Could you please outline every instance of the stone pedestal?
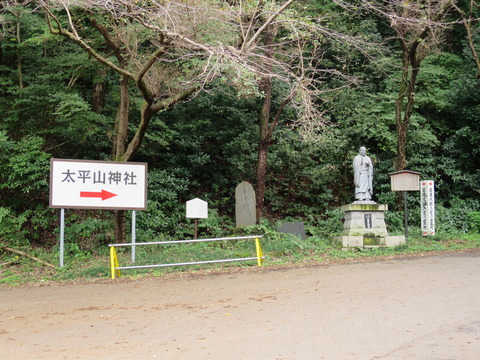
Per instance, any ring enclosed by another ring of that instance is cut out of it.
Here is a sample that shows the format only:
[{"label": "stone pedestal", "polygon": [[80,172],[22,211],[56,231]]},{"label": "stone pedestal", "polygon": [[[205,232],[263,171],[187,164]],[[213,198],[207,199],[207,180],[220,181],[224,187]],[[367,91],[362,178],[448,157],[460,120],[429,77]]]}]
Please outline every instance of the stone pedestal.
[{"label": "stone pedestal", "polygon": [[335,239],[341,242],[344,248],[355,247],[367,247],[384,246],[393,247],[405,243],[405,237],[399,236],[388,236],[386,225],[384,218],[384,214],[388,209],[388,205],[382,204],[377,204],[373,202],[357,202],[340,207],[345,214],[344,230],[341,236]]},{"label": "stone pedestal", "polygon": [[384,218],[384,212],[388,210],[388,206],[383,204],[360,204],[352,203],[354,204],[343,205],[341,208],[345,215],[344,230],[343,235],[348,236],[360,236],[383,237],[388,235]]}]

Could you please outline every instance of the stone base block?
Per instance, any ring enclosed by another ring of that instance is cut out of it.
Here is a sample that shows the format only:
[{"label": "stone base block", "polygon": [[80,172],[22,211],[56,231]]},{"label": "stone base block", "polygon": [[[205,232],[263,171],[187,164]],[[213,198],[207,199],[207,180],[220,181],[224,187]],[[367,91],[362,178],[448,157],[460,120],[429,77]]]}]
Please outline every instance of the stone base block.
[{"label": "stone base block", "polygon": [[388,236],[375,238],[371,238],[362,236],[338,236],[333,239],[342,244],[342,248],[363,247],[393,247],[405,244],[405,236]]},{"label": "stone base block", "polygon": [[395,247],[406,243],[406,239],[405,236],[386,236],[385,239],[385,245],[388,247]]},{"label": "stone base block", "polygon": [[362,236],[371,238],[384,237],[388,235],[384,218],[384,212],[388,209],[388,205],[378,204],[350,204],[342,206],[342,210],[345,214],[344,230],[342,235],[349,236]]},{"label": "stone base block", "polygon": [[384,204],[368,203],[370,204],[362,203],[351,203],[353,204],[349,204],[341,206],[341,210],[345,212],[352,211],[360,211],[365,212],[376,211],[380,211],[384,212],[388,210],[388,205]]},{"label": "stone base block", "polygon": [[334,239],[342,244],[342,247],[346,248],[347,247],[363,247],[363,236],[338,236],[334,238]]}]

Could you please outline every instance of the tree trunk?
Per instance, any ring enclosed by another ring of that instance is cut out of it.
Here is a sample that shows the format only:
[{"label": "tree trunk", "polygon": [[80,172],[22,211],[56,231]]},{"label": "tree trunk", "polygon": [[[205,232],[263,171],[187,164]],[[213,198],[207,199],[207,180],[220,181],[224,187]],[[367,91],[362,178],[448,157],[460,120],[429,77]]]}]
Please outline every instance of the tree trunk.
[{"label": "tree trunk", "polygon": [[260,85],[260,89],[265,95],[262,106],[260,117],[258,154],[256,176],[256,215],[257,223],[259,223],[263,215],[263,207],[265,194],[267,165],[268,165],[268,150],[271,140],[272,130],[269,125],[272,101],[272,82],[270,78],[264,78]]},{"label": "tree trunk", "polygon": [[[121,159],[125,152],[128,133],[129,111],[129,79],[121,74],[120,79],[120,102],[118,106],[117,114],[115,124],[115,132],[113,142],[112,151],[113,159],[117,161]],[[115,210],[114,221],[114,238],[117,243],[126,243],[126,215],[124,210]]]},{"label": "tree trunk", "polygon": [[21,27],[20,22],[16,22],[16,31],[17,51],[17,65],[18,77],[19,89],[23,89],[24,88],[23,75],[22,64],[21,43]]},{"label": "tree trunk", "polygon": [[400,87],[400,91],[395,104],[395,115],[397,131],[397,154],[395,162],[395,168],[397,172],[407,168],[407,164],[406,147],[410,120],[413,110],[415,91],[415,85],[417,76],[420,69],[421,60],[417,59],[416,46],[409,49],[403,46],[402,52],[403,50],[402,60],[403,64],[402,75],[402,79]]},{"label": "tree trunk", "polygon": [[[452,5],[459,14],[460,14],[463,25],[467,33],[467,41],[477,69],[476,77],[480,79],[480,60],[475,42],[475,37],[474,32],[475,26],[477,26],[473,16],[474,11],[475,7],[480,6],[473,1],[470,1],[469,8],[467,14],[455,4]],[[472,20],[473,21],[475,25],[472,24]]]},{"label": "tree trunk", "polygon": [[263,216],[263,208],[265,195],[266,181],[266,175],[268,162],[267,159],[268,153],[268,149],[270,142],[270,138],[261,136],[259,141],[258,152],[257,166],[256,175],[256,190],[255,194],[256,198],[256,218],[258,224]]},{"label": "tree trunk", "polygon": [[127,242],[126,231],[126,214],[125,210],[115,210],[114,213],[114,232],[115,242],[118,243],[125,243]]},{"label": "tree trunk", "polygon": [[148,126],[154,113],[151,109],[151,105],[147,103],[142,107],[141,111],[141,115],[140,124],[137,129],[137,131],[134,136],[129,143],[127,148],[123,151],[122,155],[117,160],[124,161],[129,161],[140,146],[142,142]]},{"label": "tree trunk", "polygon": [[403,123],[397,124],[397,150],[396,163],[395,165],[396,171],[400,171],[406,169],[407,165],[406,154],[406,147],[408,131],[408,123]]},{"label": "tree trunk", "polygon": [[[411,117],[413,110],[415,91],[415,85],[417,76],[420,69],[421,59],[417,59],[417,46],[415,45],[409,49],[402,42],[402,62],[403,66],[402,73],[402,79],[400,87],[400,91],[395,104],[395,115],[397,131],[397,155],[395,161],[395,167],[396,171],[400,171],[406,169],[408,164],[406,150],[408,135],[408,130]],[[396,204],[400,210],[403,206],[403,196],[398,192]]]},{"label": "tree trunk", "polygon": [[114,160],[119,160],[125,153],[128,134],[129,112],[129,79],[121,74],[120,79],[120,102],[118,106],[116,118],[114,128],[114,133],[112,151],[112,156]]},{"label": "tree trunk", "polygon": [[[259,122],[259,135],[258,154],[256,176],[256,220],[259,224],[263,214],[263,208],[265,195],[266,177],[268,162],[268,149],[270,145],[273,130],[276,124],[270,124],[272,101],[272,79],[269,77],[263,77],[260,82],[259,87],[260,92],[264,94],[264,97]],[[264,43],[266,46],[273,44],[277,31],[275,26],[269,25],[264,34]],[[270,60],[274,55],[268,51],[266,53],[265,66],[268,70],[272,68],[272,64]]]},{"label": "tree trunk", "polygon": [[97,72],[96,79],[94,80],[92,97],[91,104],[93,112],[98,113],[104,108],[105,102],[105,80],[107,73],[106,69],[102,67],[102,68],[98,69]]}]

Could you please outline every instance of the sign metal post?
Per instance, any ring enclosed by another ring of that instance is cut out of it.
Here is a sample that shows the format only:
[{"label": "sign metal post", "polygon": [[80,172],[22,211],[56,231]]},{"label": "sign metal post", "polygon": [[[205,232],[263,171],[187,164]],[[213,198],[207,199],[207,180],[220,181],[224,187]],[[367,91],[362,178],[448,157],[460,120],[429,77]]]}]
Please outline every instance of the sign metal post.
[{"label": "sign metal post", "polygon": [[404,199],[404,220],[405,234],[405,238],[408,238],[408,214],[407,197],[407,191],[403,191]]},{"label": "sign metal post", "polygon": [[[131,240],[132,244],[135,244],[136,242],[136,212],[134,209],[132,212],[132,233]],[[131,260],[133,264],[135,261],[135,256],[136,254],[135,249],[136,249],[135,245],[132,245],[131,254]]]},{"label": "sign metal post", "polygon": [[65,220],[64,222],[65,209],[62,208],[61,210],[60,221],[60,262],[59,266],[62,267],[64,266],[64,234]]}]

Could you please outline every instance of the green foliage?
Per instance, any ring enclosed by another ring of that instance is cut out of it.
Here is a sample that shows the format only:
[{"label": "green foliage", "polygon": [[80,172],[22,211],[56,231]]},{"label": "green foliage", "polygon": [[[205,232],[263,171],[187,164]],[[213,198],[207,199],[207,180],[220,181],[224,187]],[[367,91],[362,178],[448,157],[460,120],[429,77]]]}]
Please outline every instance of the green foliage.
[{"label": "green foliage", "polygon": [[193,188],[203,187],[207,185],[209,191],[214,183],[221,186],[223,193],[216,196],[229,195],[230,189],[226,186],[236,186],[240,181],[251,178],[255,168],[256,154],[256,144],[258,136],[258,128],[256,122],[259,107],[253,99],[236,99],[230,88],[226,89],[227,93],[219,92],[200,96],[194,101],[180,105],[168,112],[162,114],[163,121],[173,134],[167,148],[162,147],[163,153],[162,158],[156,159],[165,168],[178,169],[178,163],[183,165],[181,169],[190,180]]},{"label": "green foliage", "polygon": [[260,239],[262,250],[264,255],[269,254],[274,257],[297,255],[310,246],[311,245],[296,236],[291,234],[281,233],[269,225],[265,223],[260,225],[244,226],[231,229],[230,236],[252,236],[259,235],[263,237]]},{"label": "green foliage", "polygon": [[467,213],[467,216],[469,227],[470,230],[477,233],[480,233],[480,211],[474,211]]},{"label": "green foliage", "polygon": [[275,137],[275,144],[270,147],[268,159],[269,163],[267,185],[265,193],[265,203],[276,217],[286,214],[293,217],[301,217],[316,216],[326,210],[333,204],[341,203],[344,195],[341,190],[333,188],[331,184],[337,181],[342,182],[341,167],[337,165],[342,158],[343,153],[332,153],[328,150],[333,146],[340,150],[343,145],[341,141],[325,137],[316,142],[312,143],[301,141],[297,134],[290,131],[286,128],[279,128]]},{"label": "green foliage", "polygon": [[170,232],[175,230],[176,225],[181,217],[184,217],[185,207],[181,200],[187,195],[188,185],[188,181],[180,174],[163,170],[154,170],[149,172],[149,179],[148,208],[146,213],[141,215],[141,223],[147,228]]},{"label": "green foliage", "polygon": [[78,256],[78,254],[83,254],[84,252],[93,253],[106,249],[106,245],[114,242],[113,235],[113,224],[110,218],[104,218],[106,214],[80,211],[68,211],[66,216],[65,237],[65,243],[69,250],[71,255]]},{"label": "green foliage", "polygon": [[306,232],[314,237],[325,240],[331,239],[334,236],[339,235],[343,230],[343,226],[344,212],[340,208],[336,208],[331,210],[326,210],[323,216],[316,218],[310,215],[308,224],[306,227]]},{"label": "green foliage", "polygon": [[[450,204],[445,204],[443,205],[437,204],[436,209],[436,215],[437,233],[440,234],[450,235],[465,234],[471,229],[472,224],[475,226],[475,222],[472,223],[472,218],[475,219],[475,215],[468,215],[473,213],[474,214],[480,210],[480,202],[477,200],[469,199],[465,200],[457,198],[450,199]],[[447,208],[446,205],[450,205]]]},{"label": "green foliage", "polygon": [[7,139],[5,135],[0,138],[0,190],[2,190],[2,197],[0,200],[0,205],[8,206],[20,210],[28,208],[33,200],[45,199],[46,192],[48,184],[49,164],[50,155],[42,150],[44,140],[36,136],[28,136],[18,141],[12,141]]},{"label": "green foliage", "polygon": [[[385,212],[385,223],[387,224],[388,228],[388,232],[392,235],[396,233],[404,234],[405,233],[405,229],[404,220],[405,222],[404,214],[403,212],[395,211],[387,211],[389,212]],[[417,211],[410,209],[410,213],[415,213],[420,214]],[[411,224],[409,221],[409,225]]]},{"label": "green foliage", "polygon": [[453,111],[451,99],[449,97],[452,91],[451,84],[458,79],[461,73],[462,64],[462,60],[458,55],[444,52],[430,55],[423,60],[417,81],[417,89],[418,95],[415,99],[416,106],[422,114],[440,113],[444,111]]},{"label": "green foliage", "polygon": [[[198,224],[198,238],[219,238],[224,237],[230,228],[234,226],[233,219],[228,216],[223,216],[219,214],[217,209],[209,208],[208,213],[208,218],[204,219],[199,219]],[[192,230],[193,228],[192,219],[190,220]]]},{"label": "green foliage", "polygon": [[[396,194],[390,191],[389,176],[396,153],[396,129],[394,119],[394,104],[400,79],[394,66],[399,64],[398,49],[375,46],[391,36],[391,30],[362,10],[347,18],[334,2],[303,2],[293,6],[284,16],[294,19],[310,14],[323,15],[317,25],[332,27],[342,36],[331,38],[321,35],[317,40],[325,54],[312,65],[328,69],[323,75],[324,90],[346,85],[346,79],[333,74],[338,70],[355,77],[355,84],[316,104],[330,121],[325,132],[316,134],[316,141],[305,141],[289,126],[296,113],[287,107],[274,134],[269,151],[265,211],[268,221],[250,229],[233,229],[235,185],[244,180],[255,184],[258,135],[258,116],[261,104],[257,78],[248,72],[234,71],[227,63],[219,65],[224,78],[208,87],[208,92],[156,115],[151,122],[141,149],[134,160],[149,162],[148,210],[137,213],[137,229],[139,241],[167,238],[179,239],[193,237],[193,221],[185,218],[185,202],[195,196],[209,201],[210,217],[199,221],[199,234],[204,238],[238,233],[265,233],[266,247],[279,255],[292,256],[298,252],[313,253],[330,249],[328,238],[342,230],[342,214],[338,207],[353,200],[351,161],[360,145],[366,145],[375,162],[375,197],[378,202],[388,204],[392,210],[385,215],[390,233],[403,232],[403,212],[396,212]],[[3,15],[5,31],[12,30],[17,20],[20,24],[20,40],[13,36],[0,43],[0,118],[0,234],[7,243],[14,245],[33,243],[50,248],[58,239],[58,213],[48,208],[49,158],[54,157],[81,159],[109,159],[118,96],[118,77],[91,59],[76,45],[48,33],[43,16],[26,5]],[[480,191],[480,90],[469,50],[458,33],[451,33],[452,46],[423,60],[418,80],[407,146],[409,167],[436,181],[438,242],[451,234],[478,231],[478,195]],[[112,238],[110,212],[68,212],[66,232],[69,256],[74,258],[101,251]],[[280,219],[306,222],[309,240],[303,242],[277,234],[272,224]],[[164,71],[178,74],[178,81],[193,79],[206,59],[169,62]],[[221,25],[212,27],[207,19],[198,29],[199,40],[213,41],[220,37],[232,44],[237,36]],[[138,122],[142,103],[131,87],[130,138]],[[409,223],[413,230],[419,226],[419,199],[409,195]],[[101,42],[76,9],[74,15],[79,17],[79,30],[96,44]],[[105,105],[93,113],[91,104],[95,90],[101,83]],[[149,29],[139,33],[141,51],[150,52]],[[364,41],[359,52],[345,40],[345,36],[357,36]],[[160,77],[158,86],[167,89],[177,89],[176,81]],[[284,90],[275,83],[273,105],[274,112]],[[297,36],[284,28],[279,34],[286,42]],[[139,31],[139,24],[124,22],[125,30]],[[334,247],[335,257],[350,257]],[[255,2],[247,2],[246,6],[255,12]],[[234,80],[236,88],[228,85],[227,77]],[[98,15],[97,20],[107,24],[109,20]]]},{"label": "green foliage", "polygon": [[25,245],[25,232],[23,226],[26,220],[24,215],[18,216],[13,215],[10,209],[2,207],[0,207],[0,238],[4,244],[12,246]]}]

